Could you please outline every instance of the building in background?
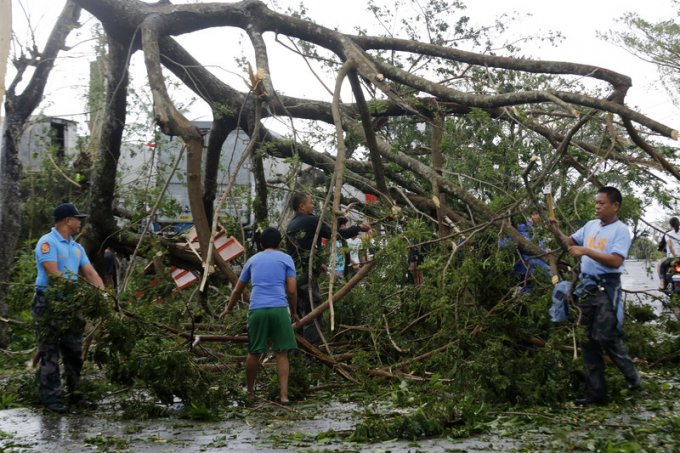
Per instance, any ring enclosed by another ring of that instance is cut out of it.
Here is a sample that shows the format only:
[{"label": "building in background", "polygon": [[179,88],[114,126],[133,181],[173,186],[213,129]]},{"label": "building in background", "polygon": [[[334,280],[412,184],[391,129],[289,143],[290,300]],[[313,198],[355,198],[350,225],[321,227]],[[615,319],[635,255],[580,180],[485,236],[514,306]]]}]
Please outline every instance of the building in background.
[{"label": "building in background", "polygon": [[[122,144],[118,167],[118,179],[116,191],[118,204],[130,210],[141,207],[132,205],[141,201],[147,211],[154,205],[158,192],[168,178],[181,149],[181,140],[177,137],[169,137],[159,133],[156,142],[126,142]],[[63,168],[63,158],[75,158],[79,152],[78,122],[57,117],[35,117],[22,134],[19,145],[19,157],[22,163],[24,172],[39,172],[47,165],[57,165]],[[165,195],[165,205],[171,205],[174,209],[162,209],[153,220],[153,231],[157,231],[157,226],[172,224],[188,227],[193,223],[188,196],[186,170],[186,153],[184,153],[175,173],[170,180]],[[232,193],[218,214],[236,217],[242,225],[254,224],[254,214],[251,208],[252,201],[255,197],[255,183],[251,158],[248,158],[238,171]],[[268,197],[268,206],[274,220],[284,211],[288,193],[287,183],[290,166],[285,160],[265,155],[263,162],[265,178],[270,186]],[[244,131],[237,129],[229,134],[222,147],[218,171],[217,202],[228,186],[229,179],[246,149],[249,138]],[[297,180],[301,188],[324,186],[327,182],[325,174],[302,163]],[[208,121],[198,121],[193,123],[204,135],[204,142],[207,146],[212,123]],[[364,194],[349,185],[343,185],[343,193],[347,198],[356,197],[364,201]],[[279,218],[281,225],[287,223],[285,218]]]},{"label": "building in background", "polygon": [[[242,224],[250,223],[249,199],[253,193],[254,187],[251,159],[249,157],[237,173],[231,195],[221,210],[220,215],[229,215],[239,218]],[[248,142],[248,137],[241,129],[236,129],[229,134],[223,144],[219,162],[217,196],[216,202],[227,187],[229,179],[246,149]],[[177,217],[163,216],[159,217],[159,222],[192,222],[187,187],[187,180],[186,167],[187,155],[185,151],[175,174],[171,179],[167,189],[167,196],[172,197],[181,207],[181,211]],[[180,138],[175,137],[162,136],[155,144],[158,155],[156,163],[159,178],[159,182],[165,181],[171,170],[182,146]],[[192,122],[204,136],[204,141],[206,148],[209,139],[211,122],[205,121]],[[202,180],[205,174],[205,155],[202,170]]]},{"label": "building in background", "polygon": [[[142,191],[144,187],[162,187],[170,175],[183,143],[179,138],[160,135],[155,142],[140,144],[123,143],[119,167],[121,192],[128,191],[135,187]],[[220,211],[220,215],[228,215],[238,218],[241,224],[246,225],[254,222],[251,203],[255,196],[255,183],[252,168],[252,161],[249,157],[237,172],[235,183],[230,195]],[[193,220],[191,213],[187,188],[186,153],[184,153],[175,173],[170,179],[165,195],[177,207],[173,213],[162,212],[157,215],[154,221],[160,224],[174,224],[190,226]],[[237,129],[230,133],[222,146],[219,163],[216,203],[227,188],[230,176],[236,168],[246,149],[249,139],[244,131]],[[289,166],[280,158],[264,157],[265,178],[270,181],[279,179],[288,172]],[[192,123],[204,134],[204,141],[206,148],[212,123],[207,121],[197,121]],[[282,202],[280,195],[270,194],[270,208],[281,210]],[[156,199],[150,196],[146,203],[149,209]],[[202,179],[206,168],[202,167]]]},{"label": "building in background", "polygon": [[24,171],[37,171],[41,169],[46,159],[62,160],[66,157],[71,157],[77,154],[78,133],[77,122],[57,117],[35,117],[29,122],[20,139],[18,148],[19,158],[22,163]]}]

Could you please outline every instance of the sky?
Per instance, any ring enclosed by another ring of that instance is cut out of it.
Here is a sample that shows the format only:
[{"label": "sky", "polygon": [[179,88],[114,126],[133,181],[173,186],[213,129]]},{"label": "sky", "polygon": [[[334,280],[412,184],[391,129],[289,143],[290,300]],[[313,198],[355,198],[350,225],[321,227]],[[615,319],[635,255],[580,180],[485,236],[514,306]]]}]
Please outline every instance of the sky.
[{"label": "sky", "polygon": [[[473,22],[481,24],[488,23],[503,13],[517,12],[519,18],[510,27],[518,36],[532,36],[549,30],[560,31],[565,39],[555,47],[548,44],[523,44],[526,53],[534,58],[553,59],[598,65],[629,75],[634,79],[628,98],[629,104],[638,106],[645,114],[679,129],[678,110],[672,105],[659,83],[655,67],[640,60],[614,45],[597,38],[596,33],[621,27],[614,20],[627,11],[635,11],[652,20],[670,17],[673,13],[670,0],[574,0],[567,2],[540,0],[468,0],[469,5],[465,12]],[[46,113],[54,115],[72,115],[84,112],[87,79],[87,60],[93,56],[91,42],[84,41],[83,31],[68,40],[73,50],[61,58],[50,81],[43,106]],[[219,44],[238,42],[240,33],[213,29],[178,38],[200,61],[213,69],[215,73],[239,89],[246,88],[240,78],[244,75],[233,63],[237,46]],[[278,88],[288,94],[309,97],[328,96],[317,81],[305,70],[303,61],[274,43],[271,33],[268,40],[272,55],[272,74]],[[314,18],[323,25],[351,33],[354,26],[369,24],[370,15],[365,12],[365,0],[307,1],[308,16]],[[44,39],[54,19],[64,4],[64,0],[12,0],[15,34],[20,38],[27,37],[24,16],[29,15],[40,38]],[[209,109],[199,103],[192,108],[193,119],[209,119]],[[145,82],[139,54],[132,58],[136,68],[134,80],[141,85]],[[270,7],[274,1],[280,12],[290,5],[297,5],[300,1],[268,0]],[[386,28],[394,29],[400,17],[396,16],[392,24],[385,24]],[[198,3],[198,0],[174,0],[173,3]],[[96,20],[84,17],[83,23],[88,26]],[[398,14],[405,15],[410,6],[406,5]],[[245,40],[246,55],[251,56]]]},{"label": "sky", "polygon": [[[680,130],[680,116],[659,82],[655,66],[642,61],[620,48],[597,37],[597,33],[622,28],[615,20],[628,11],[637,12],[649,21],[661,20],[675,16],[671,0],[573,0],[569,2],[541,0],[469,0],[465,13],[475,24],[487,24],[504,13],[516,12],[516,20],[510,23],[510,39],[539,35],[551,30],[560,32],[565,38],[555,46],[545,43],[521,44],[525,54],[533,58],[569,61],[601,66],[631,76],[634,82],[627,97],[627,104],[656,120]],[[85,99],[88,77],[88,61],[94,54],[86,31],[81,31],[68,39],[72,50],[60,57],[49,81],[41,111],[48,115],[67,117],[84,124]],[[180,42],[219,77],[236,88],[245,91],[246,87],[242,79],[246,75],[234,63],[234,58],[242,53],[254,64],[254,59],[247,40],[239,30],[211,29],[177,38]],[[277,90],[289,95],[330,101],[330,96],[306,68],[302,60],[276,43],[271,32],[266,38],[271,55],[271,73]],[[374,21],[366,11],[366,0],[306,0],[307,15],[322,25],[351,33],[355,26],[367,26]],[[17,38],[25,40],[27,36],[26,17],[30,17],[41,48],[54,20],[63,6],[65,0],[13,0],[13,28]],[[401,0],[405,4],[390,21],[383,24],[385,29],[395,30],[401,19],[425,0]],[[190,106],[187,116],[193,120],[210,120],[210,109],[200,100]],[[144,90],[145,78],[140,52],[133,57],[133,83]],[[273,9],[284,12],[288,6],[297,6],[301,0],[264,0]],[[97,21],[84,14],[81,21],[86,27]],[[173,0],[173,3],[200,3],[196,0]],[[173,96],[181,100],[185,95],[175,91]]]},{"label": "sky", "polygon": [[623,49],[598,38],[597,34],[611,30],[621,30],[622,26],[615,21],[626,12],[634,12],[651,21],[670,19],[676,15],[670,0],[574,0],[569,2],[530,0],[519,0],[503,2],[492,0],[478,0],[471,3],[470,11],[482,11],[487,7],[497,11],[507,6],[526,14],[532,14],[523,18],[522,25],[531,35],[541,30],[554,30],[562,32],[565,40],[555,48],[545,44],[534,54],[542,59],[554,59],[601,66],[633,77],[633,85],[627,97],[627,104],[639,106],[641,111],[659,121],[671,125],[677,129],[680,125],[678,118],[679,111],[672,103],[658,80],[658,74],[654,65],[644,62]]}]

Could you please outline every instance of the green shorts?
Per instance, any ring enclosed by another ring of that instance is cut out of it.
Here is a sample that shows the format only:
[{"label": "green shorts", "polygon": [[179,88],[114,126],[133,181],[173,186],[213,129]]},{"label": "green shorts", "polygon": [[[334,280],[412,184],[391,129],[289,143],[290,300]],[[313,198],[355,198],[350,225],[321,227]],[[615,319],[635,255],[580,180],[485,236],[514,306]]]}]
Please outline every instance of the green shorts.
[{"label": "green shorts", "polygon": [[288,307],[277,307],[275,308],[262,308],[248,311],[247,323],[249,343],[248,352],[255,354],[267,352],[269,340],[271,340],[272,350],[276,352],[297,349],[297,344],[292,326],[290,314]]}]

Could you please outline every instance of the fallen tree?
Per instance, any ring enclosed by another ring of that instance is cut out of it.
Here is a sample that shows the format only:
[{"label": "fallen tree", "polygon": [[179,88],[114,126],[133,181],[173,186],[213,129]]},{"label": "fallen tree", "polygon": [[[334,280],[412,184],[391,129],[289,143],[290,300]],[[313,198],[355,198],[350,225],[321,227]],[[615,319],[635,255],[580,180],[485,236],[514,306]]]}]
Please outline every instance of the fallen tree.
[{"label": "fallen tree", "polygon": [[[591,65],[520,58],[509,48],[506,56],[461,50],[449,44],[457,34],[484,33],[464,26],[447,37],[434,25],[450,19],[440,12],[428,12],[430,41],[344,32],[328,28],[295,14],[280,14],[260,2],[171,4],[123,0],[72,0],[100,21],[108,38],[109,59],[106,98],[91,197],[92,226],[85,236],[93,252],[108,242],[128,256],[140,237],[115,225],[116,173],[126,112],[127,70],[131,53],[142,51],[157,125],[164,134],[181,138],[187,152],[187,183],[191,213],[200,243],[199,257],[165,237],[141,241],[164,250],[163,260],[201,274],[215,264],[231,284],[237,275],[212,249],[212,236],[217,216],[217,170],[224,139],[236,128],[248,134],[256,158],[271,157],[295,160],[320,170],[325,177],[322,187],[309,187],[319,199],[334,200],[326,220],[332,225],[345,204],[340,188],[347,183],[381,201],[360,213],[381,227],[383,238],[374,238],[375,256],[348,282],[335,291],[333,277],[323,285],[330,298],[294,326],[299,329],[338,303],[338,325],[346,326],[319,349],[298,338],[303,350],[353,383],[375,376],[426,381],[439,372],[465,391],[476,390],[505,401],[561,397],[554,387],[542,394],[526,382],[542,378],[570,379],[574,370],[562,356],[573,351],[569,329],[561,329],[557,346],[545,341],[545,296],[551,286],[545,275],[536,276],[536,290],[530,298],[517,297],[511,266],[518,260],[517,249],[549,263],[554,276],[573,263],[562,259],[560,244],[547,234],[540,240],[526,236],[517,228],[534,209],[547,221],[546,208],[540,194],[551,184],[557,203],[557,217],[569,227],[589,217],[591,185],[617,184],[627,193],[623,217],[632,218],[666,185],[658,173],[680,179],[673,150],[657,141],[658,136],[677,140],[677,131],[625,105],[630,77]],[[229,334],[201,330],[224,301],[230,285],[212,278],[203,289],[209,309],[197,310],[195,289],[176,292],[168,279],[150,290],[150,278],[132,271],[132,286],[117,296],[136,321],[131,327],[116,319],[108,321],[97,357],[120,383],[140,378],[137,368],[146,369],[143,379],[160,381],[175,365],[169,360],[148,371],[145,360],[167,345],[190,371],[199,357],[204,370],[219,370],[219,360],[246,341],[242,316],[225,328]],[[240,91],[221,80],[178,43],[177,36],[211,28],[242,29],[256,56],[247,91]],[[315,101],[283,94],[269,67],[268,33],[290,41],[289,48],[318,73],[328,72],[336,88]],[[169,97],[166,77],[169,72],[211,107],[214,115],[209,143]],[[407,254],[418,247],[425,249],[424,285],[417,287],[405,281]],[[257,221],[276,224],[276,212],[267,209],[267,183],[258,164]],[[281,137],[265,127],[267,117],[291,122],[291,134]],[[314,140],[297,129],[321,124],[331,140]],[[500,380],[495,382],[484,372],[485,357]],[[574,82],[574,77],[594,80],[596,89]],[[512,373],[526,377],[526,381],[511,383]],[[646,188],[644,196],[633,192],[634,185]],[[184,374],[175,390],[191,380]],[[354,102],[341,101],[350,91]],[[480,360],[464,368],[477,354]]]}]

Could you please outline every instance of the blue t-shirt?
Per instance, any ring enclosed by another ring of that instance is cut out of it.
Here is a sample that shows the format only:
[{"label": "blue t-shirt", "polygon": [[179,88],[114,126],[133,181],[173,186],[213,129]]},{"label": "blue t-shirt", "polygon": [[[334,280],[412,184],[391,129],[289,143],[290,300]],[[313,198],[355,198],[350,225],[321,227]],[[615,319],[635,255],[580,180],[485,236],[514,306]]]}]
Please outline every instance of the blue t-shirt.
[{"label": "blue t-shirt", "polygon": [[66,239],[53,227],[51,231],[40,238],[36,246],[35,253],[37,268],[36,289],[42,291],[48,289],[48,277],[42,264],[46,262],[57,262],[58,270],[65,277],[75,281],[78,281],[78,274],[80,267],[91,263],[82,246],[70,237]]},{"label": "blue t-shirt", "polygon": [[[603,226],[600,219],[590,221],[570,237],[576,242],[576,244],[607,254],[616,254],[626,259],[631,243],[630,232],[624,223],[619,220]],[[581,272],[585,274],[594,275],[600,275],[606,273],[622,273],[624,269],[623,263],[617,268],[607,267],[586,256],[581,256]]]},{"label": "blue t-shirt", "polygon": [[278,250],[266,250],[256,254],[248,259],[239,277],[242,282],[252,281],[252,287],[249,310],[265,308],[288,307],[288,300],[286,292],[286,278],[296,278],[295,266],[291,256]]},{"label": "blue t-shirt", "polygon": [[329,267],[333,267],[337,271],[344,271],[345,267],[345,254],[343,249],[343,245],[342,241],[336,241],[336,259],[334,260],[331,258],[329,261]]}]

